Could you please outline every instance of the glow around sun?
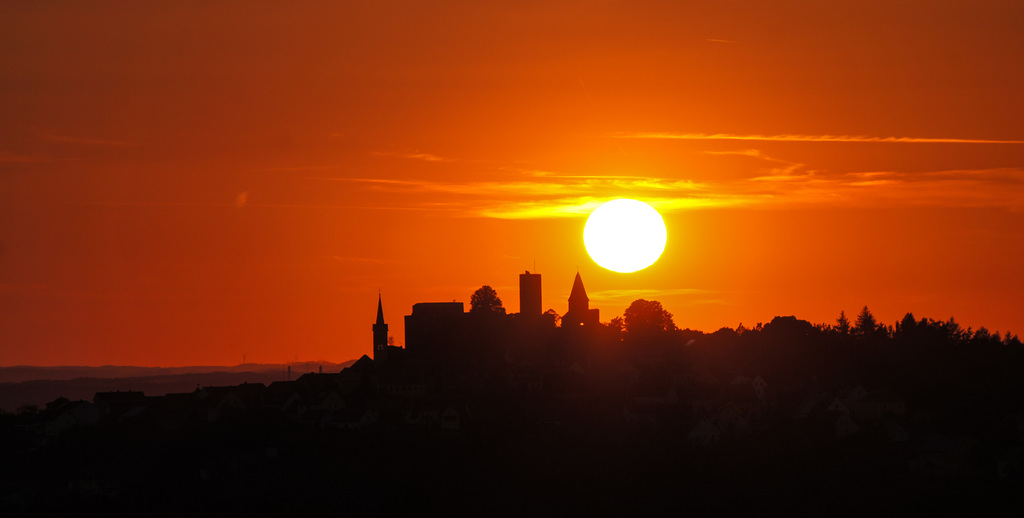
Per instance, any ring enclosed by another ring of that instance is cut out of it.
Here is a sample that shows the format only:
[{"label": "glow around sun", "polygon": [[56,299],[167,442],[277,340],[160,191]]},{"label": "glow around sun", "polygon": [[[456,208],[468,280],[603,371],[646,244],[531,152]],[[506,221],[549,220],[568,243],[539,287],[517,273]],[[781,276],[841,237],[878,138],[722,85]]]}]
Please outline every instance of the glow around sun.
[{"label": "glow around sun", "polygon": [[584,243],[588,253],[595,262],[606,269],[623,273],[630,273],[646,268],[655,262],[664,251],[667,239],[667,230],[661,215],[651,206],[643,202],[630,199],[617,199],[605,203],[591,213],[584,228]]}]

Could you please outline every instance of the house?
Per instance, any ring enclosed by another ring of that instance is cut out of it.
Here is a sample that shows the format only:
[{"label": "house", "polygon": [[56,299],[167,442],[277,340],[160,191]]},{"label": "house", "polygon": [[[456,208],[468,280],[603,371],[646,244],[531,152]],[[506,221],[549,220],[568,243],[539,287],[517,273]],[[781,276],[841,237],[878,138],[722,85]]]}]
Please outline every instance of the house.
[{"label": "house", "polygon": [[760,375],[756,375],[751,382],[751,386],[753,389],[755,394],[760,400],[765,401],[768,387],[767,383]]},{"label": "house", "polygon": [[863,398],[868,395],[867,390],[859,384],[851,388],[847,388],[841,391],[838,396],[848,408],[852,408]]},{"label": "house", "polygon": [[808,417],[818,409],[821,403],[827,399],[827,393],[821,392],[804,397],[796,406],[796,410],[794,412],[794,418],[799,419],[803,419]]},{"label": "house", "polygon": [[970,467],[970,457],[975,441],[970,437],[954,434],[936,434],[925,438],[918,450],[916,458],[910,461],[910,473],[922,477],[937,478],[954,477],[966,474]]},{"label": "house", "polygon": [[66,403],[55,409],[52,415],[45,424],[45,434],[49,437],[56,437],[76,428],[94,426],[100,421],[100,411],[98,407],[86,401],[76,401]]},{"label": "house", "polygon": [[889,391],[881,390],[877,390],[869,393],[862,397],[855,403],[854,414],[858,419],[865,421],[874,421],[887,416],[903,417],[906,412],[906,404],[903,398]]},{"label": "house", "polygon": [[118,417],[123,413],[131,408],[144,405],[146,400],[145,392],[139,391],[115,391],[113,392],[98,392],[94,395],[93,404],[98,408],[101,417],[105,418],[114,417]]},{"label": "house", "polygon": [[622,414],[623,421],[627,424],[653,428],[658,426],[659,420],[658,414],[655,407],[650,405],[641,405],[629,400],[624,406]]},{"label": "house", "polygon": [[209,422],[214,422],[227,414],[241,412],[261,407],[266,390],[266,386],[261,383],[245,383],[235,386],[212,386],[199,389],[195,392],[196,397],[207,410]]},{"label": "house", "polygon": [[850,416],[850,414],[842,413],[837,416],[833,422],[833,426],[836,439],[843,439],[855,435],[860,431],[860,427],[856,423]]},{"label": "house", "polygon": [[361,408],[347,407],[334,412],[332,420],[334,425],[339,428],[345,428],[353,430],[365,429],[371,427],[377,423],[378,419],[378,414],[368,408]]},{"label": "house", "polygon": [[688,441],[693,445],[698,446],[706,446],[717,443],[721,438],[722,432],[709,420],[705,418],[699,421],[691,430],[687,436]]},{"label": "house", "polygon": [[368,391],[372,393],[377,391],[376,380],[376,371],[374,361],[364,354],[360,359],[350,366],[342,370],[337,377],[337,381],[340,385],[341,390],[341,394],[346,396],[358,390]]},{"label": "house", "polygon": [[746,419],[735,405],[731,403],[723,407],[711,420],[712,424],[721,431],[724,435],[741,436],[748,434],[750,430],[750,425]]},{"label": "house", "polygon": [[429,378],[420,365],[409,362],[392,362],[381,366],[376,372],[378,393],[401,398],[421,398],[427,395],[429,388]]},{"label": "house", "polygon": [[837,397],[832,399],[831,403],[826,407],[826,411],[835,413],[840,414],[850,415],[851,413],[849,407],[844,403],[842,399]]},{"label": "house", "polygon": [[460,431],[462,418],[460,412],[453,407],[449,406],[440,414],[440,426],[442,430],[453,431]]}]

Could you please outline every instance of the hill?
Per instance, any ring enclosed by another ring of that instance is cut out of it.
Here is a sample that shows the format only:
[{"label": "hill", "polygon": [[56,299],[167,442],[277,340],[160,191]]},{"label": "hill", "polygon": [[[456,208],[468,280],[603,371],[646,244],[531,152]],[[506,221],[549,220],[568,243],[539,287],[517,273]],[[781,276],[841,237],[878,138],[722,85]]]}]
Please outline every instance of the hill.
[{"label": "hill", "polygon": [[340,363],[324,362],[298,362],[290,364],[242,364],[233,366],[151,367],[121,366],[70,366],[50,367],[28,366],[0,367],[0,410],[11,412],[24,405],[41,406],[59,397],[65,397],[72,400],[91,400],[96,392],[126,390],[144,391],[147,395],[156,396],[177,392],[191,392],[198,387],[230,385],[245,383],[268,383],[287,379],[290,366],[292,380],[307,372],[317,372],[322,366],[323,372],[337,372],[352,364],[355,360]]}]

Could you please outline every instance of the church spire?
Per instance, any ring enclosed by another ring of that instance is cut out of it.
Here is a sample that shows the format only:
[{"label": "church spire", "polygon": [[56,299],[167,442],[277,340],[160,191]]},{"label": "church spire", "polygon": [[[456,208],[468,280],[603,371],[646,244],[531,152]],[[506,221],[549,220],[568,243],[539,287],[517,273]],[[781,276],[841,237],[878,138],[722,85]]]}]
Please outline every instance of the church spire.
[{"label": "church spire", "polygon": [[562,327],[573,327],[587,325],[595,325],[599,323],[599,314],[598,309],[589,309],[589,299],[587,295],[579,272],[577,272],[568,301],[568,312],[562,317]]},{"label": "church spire", "polygon": [[387,353],[388,343],[388,326],[384,320],[381,296],[379,293],[378,298],[378,304],[376,322],[372,325],[373,335],[373,355],[375,360],[385,361]]},{"label": "church spire", "polygon": [[376,325],[385,325],[383,314],[381,295],[379,293],[378,298],[378,304],[376,321]]},{"label": "church spire", "polygon": [[579,272],[577,272],[574,281],[569,298],[569,302],[570,308],[574,307],[578,307],[584,310],[589,309],[589,299],[587,295]]}]

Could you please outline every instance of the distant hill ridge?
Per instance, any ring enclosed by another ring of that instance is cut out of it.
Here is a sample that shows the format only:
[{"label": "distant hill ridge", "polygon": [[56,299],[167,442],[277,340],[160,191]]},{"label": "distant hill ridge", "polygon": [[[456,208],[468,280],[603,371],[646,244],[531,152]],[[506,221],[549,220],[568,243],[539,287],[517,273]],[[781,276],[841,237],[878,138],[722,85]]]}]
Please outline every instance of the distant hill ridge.
[{"label": "distant hill ridge", "polygon": [[96,392],[126,390],[143,391],[148,396],[159,396],[169,393],[194,391],[197,387],[233,385],[244,383],[269,383],[288,379],[288,367],[291,367],[291,380],[308,372],[339,372],[357,361],[352,360],[341,363],[323,361],[313,362],[296,362],[288,364],[243,364],[232,366],[193,366],[189,367],[79,366],[46,367],[28,366],[0,367],[0,410],[11,412],[24,405],[41,406],[60,397],[76,400],[91,400]]},{"label": "distant hill ridge", "polygon": [[270,364],[248,363],[231,366],[150,367],[109,365],[99,366],[20,366],[0,367],[0,383],[15,383],[39,380],[69,380],[79,378],[127,378],[222,372],[229,373],[278,371],[285,373],[290,365],[293,372],[303,373],[316,371],[321,367],[326,371],[341,370],[357,360],[350,360],[342,363],[323,361],[294,362],[286,364]]}]

